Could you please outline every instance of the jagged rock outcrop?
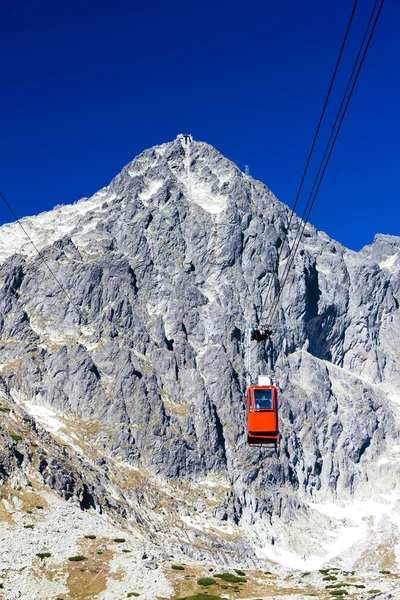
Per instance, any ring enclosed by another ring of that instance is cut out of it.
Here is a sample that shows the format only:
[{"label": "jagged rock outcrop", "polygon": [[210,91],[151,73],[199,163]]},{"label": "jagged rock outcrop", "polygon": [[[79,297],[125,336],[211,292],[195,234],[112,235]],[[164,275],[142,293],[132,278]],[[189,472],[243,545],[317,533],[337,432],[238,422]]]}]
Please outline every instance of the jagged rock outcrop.
[{"label": "jagged rock outcrop", "polygon": [[[194,484],[209,476],[225,476],[229,487],[214,514],[223,521],[242,527],[253,547],[289,547],[298,552],[324,554],[317,542],[304,549],[304,524],[313,522],[327,528],[332,518],[310,509],[311,504],[369,498],[372,494],[396,491],[400,466],[390,453],[398,438],[398,422],[393,403],[400,380],[398,341],[400,333],[400,237],[378,235],[372,245],[355,254],[308,224],[273,322],[274,359],[280,393],[280,452],[246,447],[244,404],[245,380],[243,335],[246,327],[267,316],[301,221],[295,217],[285,240],[289,211],[264,185],[245,175],[207,143],[186,143],[180,139],[145,151],[94,197],[24,221],[24,225],[43,253],[38,257],[14,224],[0,228],[0,282],[0,360],[4,391],[28,410],[35,403],[96,426],[95,445],[105,458],[109,455],[166,481],[188,481]],[[48,484],[56,489],[73,485],[61,478],[58,462],[46,466]],[[263,342],[253,349],[254,376],[265,371],[268,353]],[[272,296],[265,297],[272,278]]]}]

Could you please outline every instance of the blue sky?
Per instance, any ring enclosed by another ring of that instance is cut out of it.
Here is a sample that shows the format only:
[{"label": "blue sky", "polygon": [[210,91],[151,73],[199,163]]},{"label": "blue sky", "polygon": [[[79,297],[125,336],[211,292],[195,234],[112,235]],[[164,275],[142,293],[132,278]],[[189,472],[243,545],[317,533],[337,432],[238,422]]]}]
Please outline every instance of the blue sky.
[{"label": "blue sky", "polygon": [[[249,165],[252,176],[265,182],[280,200],[292,206],[353,2],[349,0],[298,0],[163,2],[70,0],[66,2],[18,0],[1,4],[0,64],[2,76],[1,110],[0,187],[19,216],[34,214],[90,195],[109,182],[122,167],[145,148],[173,139],[179,132],[191,132],[195,139],[207,141],[226,155]],[[372,242],[375,233],[400,234],[400,206],[398,195],[400,120],[399,36],[400,0],[387,0],[311,218],[313,224],[353,250]],[[373,0],[360,0],[344,66],[348,67],[360,40]],[[4,207],[0,206],[0,223],[12,220]],[[341,87],[333,94],[337,104]],[[344,81],[344,71],[340,72],[339,83]]]}]

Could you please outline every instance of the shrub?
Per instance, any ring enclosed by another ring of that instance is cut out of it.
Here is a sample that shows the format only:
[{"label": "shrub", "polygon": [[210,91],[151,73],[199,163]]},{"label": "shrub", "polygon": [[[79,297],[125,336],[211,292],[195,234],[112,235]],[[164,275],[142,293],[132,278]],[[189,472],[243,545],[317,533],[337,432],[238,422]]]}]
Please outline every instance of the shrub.
[{"label": "shrub", "polygon": [[123,538],[114,538],[113,541],[117,543],[124,543],[126,540]]},{"label": "shrub", "polygon": [[22,440],[23,439],[21,435],[17,434],[11,434],[11,438],[15,441],[17,442]]},{"label": "shrub", "polygon": [[123,549],[122,552],[125,553],[131,553],[131,550],[127,549]]},{"label": "shrub", "polygon": [[304,577],[310,575],[310,572],[305,572],[301,574],[301,577]]},{"label": "shrub", "polygon": [[29,525],[24,525],[24,528],[31,529],[35,528],[34,527],[34,525],[32,524],[27,524]]},{"label": "shrub", "polygon": [[10,412],[10,409],[6,407],[2,407],[1,405],[0,410],[0,412]]},{"label": "shrub", "polygon": [[377,589],[370,589],[372,590],[368,590],[369,595],[370,594],[374,594],[381,593],[381,590]]},{"label": "shrub", "polygon": [[174,570],[182,571],[186,569],[184,567],[179,565],[173,565],[175,564],[171,565],[171,568]]},{"label": "shrub", "polygon": [[86,557],[82,555],[76,555],[78,556],[69,557],[69,561],[77,562],[86,560]]},{"label": "shrub", "polygon": [[323,581],[336,581],[337,579],[337,577],[333,575],[329,575],[324,577],[323,576]]},{"label": "shrub", "polygon": [[343,596],[348,595],[348,592],[345,590],[340,590],[336,589],[338,590],[330,590],[330,595],[332,596],[339,597]]},{"label": "shrub", "polygon": [[127,597],[138,597],[139,595],[139,593],[135,592],[131,592],[127,594]]},{"label": "shrub", "polygon": [[381,574],[385,574],[386,576],[386,574],[390,574],[392,573],[388,570],[383,570],[385,569],[381,570],[380,571]]},{"label": "shrub", "polygon": [[45,552],[41,553],[38,553],[35,555],[43,560],[44,558],[48,558],[52,555],[51,554],[50,552]]},{"label": "shrub", "polygon": [[353,586],[360,589],[365,588],[365,585],[361,584],[356,584]]},{"label": "shrub", "polygon": [[237,574],[238,575],[242,577],[243,577],[247,574],[243,571],[238,569],[235,569],[235,571]]},{"label": "shrub", "polygon": [[213,585],[217,583],[215,579],[208,577],[204,577],[197,580],[197,584],[202,586],[207,587]]},{"label": "shrub", "polygon": [[247,580],[245,578],[241,577],[228,573],[223,573],[221,574],[215,574],[214,577],[221,579],[226,582],[233,583],[245,583]]},{"label": "shrub", "polygon": [[92,540],[96,539],[96,535],[90,534],[89,535],[85,535],[84,538]]},{"label": "shrub", "polygon": [[101,551],[97,551],[98,556],[99,555],[102,555],[104,553]]}]

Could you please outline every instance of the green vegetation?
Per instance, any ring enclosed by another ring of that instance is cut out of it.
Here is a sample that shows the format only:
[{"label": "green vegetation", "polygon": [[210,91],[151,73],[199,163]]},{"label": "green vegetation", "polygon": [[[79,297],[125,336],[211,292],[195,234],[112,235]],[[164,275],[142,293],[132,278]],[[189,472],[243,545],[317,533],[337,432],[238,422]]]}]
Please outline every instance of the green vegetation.
[{"label": "green vegetation", "polygon": [[365,585],[361,584],[354,584],[354,588],[355,587],[360,589],[365,588]]},{"label": "green vegetation", "polygon": [[77,562],[86,560],[86,557],[82,555],[76,555],[78,556],[69,557],[69,561]]},{"label": "green vegetation", "polygon": [[11,438],[15,441],[17,442],[22,440],[23,439],[21,435],[17,434],[11,434]]},{"label": "green vegetation", "polygon": [[24,528],[31,529],[35,528],[34,527],[34,525],[32,524],[27,524],[29,525],[24,525]]},{"label": "green vegetation", "polygon": [[0,408],[0,412],[10,412],[10,409],[6,407],[1,406]]},{"label": "green vegetation", "polygon": [[233,583],[245,583],[247,580],[245,578],[241,577],[228,573],[224,573],[220,574],[214,574],[214,577],[217,578],[221,579],[226,582]]},{"label": "green vegetation", "polygon": [[336,581],[337,579],[338,578],[334,575],[326,575],[328,576],[323,577],[323,581]]},{"label": "green vegetation", "polygon": [[307,576],[311,574],[310,572],[305,572],[301,574],[301,577],[303,577]]},{"label": "green vegetation", "polygon": [[235,571],[237,574],[238,575],[242,577],[243,577],[247,574],[243,571],[238,569],[235,569]]},{"label": "green vegetation", "polygon": [[386,574],[384,575],[388,574],[390,574],[392,573],[388,570],[384,570],[385,569],[378,571],[382,574]]},{"label": "green vegetation", "polygon": [[171,568],[174,570],[182,571],[186,569],[184,567],[179,565],[173,565],[175,564],[171,565]]},{"label": "green vegetation", "polygon": [[130,597],[138,597],[140,594],[136,592],[131,592],[127,594],[128,599]]},{"label": "green vegetation", "polygon": [[367,591],[369,592],[367,593],[372,594],[381,593],[381,590],[377,589],[372,589]]},{"label": "green vegetation", "polygon": [[125,553],[131,553],[131,550],[127,549],[123,549],[122,552]]},{"label": "green vegetation", "polygon": [[92,540],[96,539],[97,536],[92,534],[88,534],[90,535],[85,535],[84,538]]},{"label": "green vegetation", "polygon": [[45,552],[41,553],[38,553],[35,555],[43,560],[44,558],[48,558],[52,555],[51,554],[50,552]]},{"label": "green vegetation", "polygon": [[124,543],[126,540],[123,538],[114,538],[113,541],[117,543]]},{"label": "green vegetation", "polygon": [[37,505],[36,508],[36,509],[43,510],[44,508],[45,507],[41,505]]},{"label": "green vegetation", "polygon": [[205,587],[213,585],[217,583],[215,579],[208,577],[204,577],[197,580],[197,584]]},{"label": "green vegetation", "polygon": [[98,556],[99,555],[102,555],[104,553],[101,551],[97,551]]},{"label": "green vegetation", "polygon": [[271,575],[273,574],[269,571],[265,571],[264,574],[267,575]]},{"label": "green vegetation", "polygon": [[341,597],[349,594],[348,593],[346,590],[342,589],[341,590],[337,589],[338,590],[330,590],[330,595],[336,597]]}]

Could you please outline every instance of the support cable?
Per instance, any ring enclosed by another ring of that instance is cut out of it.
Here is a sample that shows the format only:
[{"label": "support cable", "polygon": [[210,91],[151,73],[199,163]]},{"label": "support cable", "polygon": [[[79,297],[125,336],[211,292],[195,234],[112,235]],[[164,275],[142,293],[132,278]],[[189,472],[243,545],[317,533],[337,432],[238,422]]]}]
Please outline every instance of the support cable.
[{"label": "support cable", "polygon": [[[293,206],[291,210],[286,229],[281,245],[277,260],[277,266],[276,270],[278,273],[279,264],[285,243],[292,221],[294,214],[303,186],[305,179],[311,160],[312,156],[324,117],[336,77],[342,57],[353,19],[358,2],[358,0],[355,0],[346,30],[339,53],[322,110],[314,136],[307,160]],[[265,302],[267,302],[272,286],[274,279],[272,275],[268,286],[265,298]],[[260,321],[262,317],[263,307],[262,295],[261,300]],[[290,256],[291,249],[289,253]]]},{"label": "support cable", "polygon": [[[308,201],[302,217],[303,223],[300,227],[295,239],[292,249],[292,253],[283,273],[279,293],[268,315],[269,321],[272,320],[278,306],[279,300],[288,277],[289,272],[299,247],[305,228],[307,224],[329,162],[336,142],[345,116],[371,41],[385,0],[380,0],[380,5],[374,21],[358,67],[357,66],[368,31],[379,0],[376,0],[362,42],[343,98],[328,142],[312,189],[310,193]],[[346,99],[346,93],[350,90]],[[354,75],[353,83],[351,82]]]},{"label": "support cable", "polygon": [[20,227],[31,244],[37,253],[39,257],[46,267],[56,282],[71,305],[75,310],[81,319],[85,322],[86,318],[80,309],[74,301],[72,297],[55,274],[53,270],[48,263],[39,249],[30,236],[20,220],[11,206],[2,193],[0,191],[0,196],[14,218],[16,222]]}]

